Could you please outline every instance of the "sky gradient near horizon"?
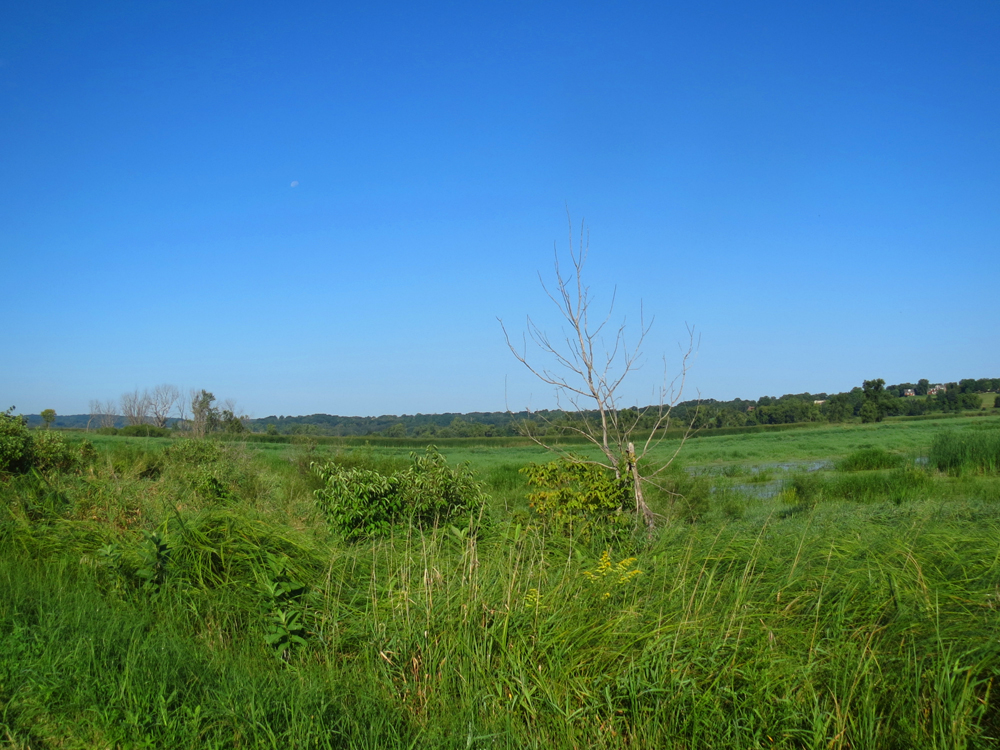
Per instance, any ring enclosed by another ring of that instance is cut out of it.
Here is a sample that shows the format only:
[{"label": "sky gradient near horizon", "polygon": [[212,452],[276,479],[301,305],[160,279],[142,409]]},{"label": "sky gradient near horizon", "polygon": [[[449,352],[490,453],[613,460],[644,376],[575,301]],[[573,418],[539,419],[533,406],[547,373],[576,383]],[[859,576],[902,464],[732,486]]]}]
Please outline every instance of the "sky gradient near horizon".
[{"label": "sky gradient near horizon", "polygon": [[664,369],[675,370],[689,324],[701,339],[684,396],[724,399],[850,389],[869,377],[894,382],[1000,376],[1000,5],[994,2],[940,3],[488,3],[53,3],[8,4],[0,28],[0,302],[0,409],[85,413],[89,400],[162,383],[209,390],[256,415],[324,413],[360,416],[554,407],[553,391],[532,379],[507,350],[497,317],[519,335],[527,313],[556,335],[560,330],[537,278],[551,280],[553,247],[567,249],[567,211],[591,230],[588,273],[599,309],[617,288],[616,311],[635,332],[640,307],[656,320],[644,347],[648,360],[623,392],[627,401],[649,401]]}]

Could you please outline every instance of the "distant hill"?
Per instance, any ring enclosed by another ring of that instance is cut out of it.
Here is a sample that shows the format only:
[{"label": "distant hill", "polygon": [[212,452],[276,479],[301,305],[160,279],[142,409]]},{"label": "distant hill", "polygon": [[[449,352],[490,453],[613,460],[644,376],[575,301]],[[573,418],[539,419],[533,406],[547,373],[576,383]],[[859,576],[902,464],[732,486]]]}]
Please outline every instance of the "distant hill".
[{"label": "distant hill", "polygon": [[[533,423],[532,429],[542,432],[565,417],[560,411],[543,411],[532,413],[484,412],[373,416],[369,417],[316,414],[296,416],[273,415],[244,422],[252,432],[284,435],[418,437],[484,437],[517,435],[524,422]],[[810,422],[841,422],[858,418],[863,402],[862,388],[858,387],[848,392],[836,394],[816,393],[787,394],[780,397],[763,396],[755,400],[734,399],[730,401],[707,399],[685,401],[674,406],[673,415],[679,425],[692,424],[699,429]],[[916,416],[937,412],[954,412],[989,408],[990,399],[981,395],[1000,391],[1000,378],[970,379],[934,386],[926,380],[885,386],[885,416]],[[53,427],[69,429],[95,429],[98,421],[87,414],[57,415]],[[29,426],[38,427],[45,424],[39,415],[27,415]],[[115,417],[115,427],[125,427],[126,418]],[[174,427],[179,420],[172,417],[167,426]]]}]

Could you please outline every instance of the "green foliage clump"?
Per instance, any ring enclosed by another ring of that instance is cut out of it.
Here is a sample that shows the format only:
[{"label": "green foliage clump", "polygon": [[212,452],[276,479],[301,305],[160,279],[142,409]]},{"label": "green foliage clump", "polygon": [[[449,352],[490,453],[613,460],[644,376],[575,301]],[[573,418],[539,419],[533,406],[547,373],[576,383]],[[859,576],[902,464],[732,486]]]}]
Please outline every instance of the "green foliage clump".
[{"label": "green foliage clump", "polygon": [[0,412],[0,473],[19,474],[29,471],[33,464],[33,441],[24,417],[12,415],[13,407],[4,412]]},{"label": "green foliage clump", "polygon": [[63,471],[71,469],[76,462],[76,457],[66,444],[61,435],[46,430],[33,436],[33,466],[41,471]]},{"label": "green foliage clump", "polygon": [[841,471],[864,471],[899,468],[904,461],[903,456],[891,453],[880,447],[866,447],[852,453],[837,463],[836,468]]},{"label": "green foliage clump", "polygon": [[288,661],[294,648],[307,645],[306,637],[308,633],[305,623],[305,599],[309,592],[308,586],[294,578],[283,561],[273,554],[266,554],[265,559],[268,571],[264,581],[264,585],[267,601],[267,618],[269,627],[264,637],[265,641],[279,658]]},{"label": "green foliage clump", "polygon": [[72,470],[82,462],[86,462],[93,457],[93,445],[84,440],[79,449],[75,450],[65,442],[61,434],[47,430],[34,432],[29,430],[23,417],[14,416],[8,411],[0,413],[0,474],[24,474],[34,470],[46,473]]},{"label": "green foliage clump", "polygon": [[312,463],[312,468],[325,484],[314,492],[316,501],[328,521],[349,541],[386,534],[393,525],[408,521],[422,529],[465,514],[485,500],[482,488],[467,464],[449,468],[445,458],[430,446],[424,456],[411,454],[411,465],[398,473],[388,474],[365,468],[345,468],[335,461],[321,466]]},{"label": "green foliage clump", "polygon": [[994,474],[1000,472],[1000,430],[971,430],[959,433],[950,431],[938,434],[932,443],[928,459],[929,464],[941,471],[954,475],[960,475],[967,472],[973,473]]},{"label": "green foliage clump", "polygon": [[528,496],[531,507],[547,521],[571,527],[586,528],[592,525],[606,523],[616,516],[628,499],[628,483],[602,466],[577,460],[563,458],[543,464],[532,463],[519,470],[525,475],[532,490]]},{"label": "green foliage clump", "polygon": [[333,463],[315,469],[326,485],[315,491],[317,503],[329,522],[350,541],[384,534],[403,516],[403,507],[399,477],[384,475],[372,470],[362,469],[345,469]]}]

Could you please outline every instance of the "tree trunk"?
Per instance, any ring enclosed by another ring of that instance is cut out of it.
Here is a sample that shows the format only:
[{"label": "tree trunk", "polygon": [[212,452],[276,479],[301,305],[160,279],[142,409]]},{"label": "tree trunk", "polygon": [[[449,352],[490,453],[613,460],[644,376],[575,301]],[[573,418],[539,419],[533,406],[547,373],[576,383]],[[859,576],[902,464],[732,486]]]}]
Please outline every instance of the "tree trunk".
[{"label": "tree trunk", "polygon": [[627,458],[628,468],[631,474],[636,505],[636,509],[637,515],[641,515],[646,524],[648,532],[651,536],[655,528],[655,516],[644,500],[642,489],[641,480],[638,470],[635,454],[634,444],[629,441],[627,449]]}]

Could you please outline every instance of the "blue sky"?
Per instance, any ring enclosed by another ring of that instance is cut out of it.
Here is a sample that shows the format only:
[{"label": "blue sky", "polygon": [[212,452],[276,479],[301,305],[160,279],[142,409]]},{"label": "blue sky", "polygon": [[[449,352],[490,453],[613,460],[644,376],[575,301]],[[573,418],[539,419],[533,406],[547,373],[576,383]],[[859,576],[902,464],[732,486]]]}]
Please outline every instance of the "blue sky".
[{"label": "blue sky", "polygon": [[523,371],[507,349],[496,317],[521,332],[526,314],[558,333],[537,277],[550,278],[553,246],[566,250],[566,209],[590,227],[589,277],[599,306],[617,286],[617,310],[635,330],[640,302],[656,322],[645,344],[648,364],[635,374],[624,397],[642,402],[660,380],[663,355],[672,369],[688,323],[701,335],[685,395],[724,399],[848,389],[873,376],[892,382],[1000,376],[1000,6],[994,2],[940,3],[252,3],[48,3],[7,4],[0,27],[0,302],[0,399],[24,412],[84,413],[90,400],[162,383],[209,390],[255,414],[401,414],[552,406],[554,394]]}]

